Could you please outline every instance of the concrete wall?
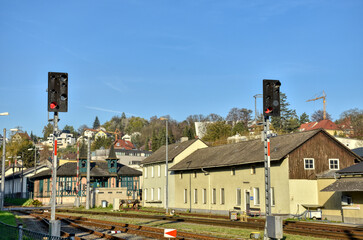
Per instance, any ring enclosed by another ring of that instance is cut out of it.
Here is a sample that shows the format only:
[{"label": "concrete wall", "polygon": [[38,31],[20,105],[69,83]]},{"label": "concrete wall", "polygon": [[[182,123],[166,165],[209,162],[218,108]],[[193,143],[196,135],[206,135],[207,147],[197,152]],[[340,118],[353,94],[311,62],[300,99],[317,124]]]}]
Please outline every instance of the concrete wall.
[{"label": "concrete wall", "polygon": [[128,199],[132,199],[132,197],[128,197],[127,194],[127,188],[125,187],[121,187],[123,188],[97,188],[95,191],[95,207],[100,206],[102,205],[102,201],[104,200],[108,202],[108,204],[113,204],[113,199],[115,199],[115,198],[127,200]]},{"label": "concrete wall", "polygon": [[293,214],[299,214],[303,213],[306,209],[301,204],[318,205],[318,187],[317,180],[294,179],[293,180],[289,180],[289,185],[290,195],[289,193],[290,200],[289,205],[290,203],[290,213]]}]

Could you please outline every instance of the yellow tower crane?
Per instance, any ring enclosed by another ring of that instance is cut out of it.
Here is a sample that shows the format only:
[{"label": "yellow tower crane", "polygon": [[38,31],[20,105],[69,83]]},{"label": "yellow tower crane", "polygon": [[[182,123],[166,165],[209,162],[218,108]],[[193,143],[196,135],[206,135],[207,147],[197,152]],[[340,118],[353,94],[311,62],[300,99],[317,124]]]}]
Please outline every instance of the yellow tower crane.
[{"label": "yellow tower crane", "polygon": [[322,96],[314,98],[315,99],[310,99],[305,102],[320,100],[318,99],[323,99],[323,118],[325,121],[326,117],[326,95],[324,91],[323,92]]}]

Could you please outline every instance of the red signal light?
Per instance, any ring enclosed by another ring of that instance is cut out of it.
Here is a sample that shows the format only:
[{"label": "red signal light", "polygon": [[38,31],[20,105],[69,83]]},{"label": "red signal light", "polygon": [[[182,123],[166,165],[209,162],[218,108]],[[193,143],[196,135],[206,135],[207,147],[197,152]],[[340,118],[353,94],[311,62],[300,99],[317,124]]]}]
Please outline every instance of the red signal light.
[{"label": "red signal light", "polygon": [[50,105],[51,110],[52,109],[55,109],[57,107],[57,103],[56,102],[52,102]]},{"label": "red signal light", "polygon": [[274,110],[270,107],[266,109],[265,112],[267,114],[272,112]]}]

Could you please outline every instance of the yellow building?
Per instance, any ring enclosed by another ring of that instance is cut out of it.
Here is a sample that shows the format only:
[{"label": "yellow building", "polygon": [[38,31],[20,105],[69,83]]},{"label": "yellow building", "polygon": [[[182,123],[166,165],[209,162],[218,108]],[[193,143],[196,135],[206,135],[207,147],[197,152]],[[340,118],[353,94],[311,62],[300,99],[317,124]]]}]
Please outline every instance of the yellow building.
[{"label": "yellow building", "polygon": [[[199,149],[173,164],[170,169],[170,176],[173,180],[170,186],[172,190],[169,206],[178,210],[226,214],[229,210],[236,209],[247,212],[258,211],[263,215],[265,210],[264,155],[264,147],[261,139],[233,144]],[[325,204],[330,204],[327,209],[334,211],[336,206],[328,201],[333,197],[334,193],[319,192],[322,188],[334,182],[333,173],[338,170],[352,165],[361,159],[323,129],[284,135],[271,138],[271,184],[272,214],[291,215],[304,213],[309,205],[323,208],[323,218],[325,218]],[[163,206],[161,200],[159,206]]]},{"label": "yellow building", "polygon": [[[142,161],[141,163],[143,167],[143,205],[150,207],[165,207],[166,177],[166,146],[162,146],[157,151],[147,158]],[[168,146],[168,169],[181,161],[198,149],[208,147],[205,143],[198,139],[172,144]],[[176,199],[175,198],[176,194],[175,189],[175,178],[171,172],[169,172],[168,181],[168,206],[171,208],[175,208]]]}]

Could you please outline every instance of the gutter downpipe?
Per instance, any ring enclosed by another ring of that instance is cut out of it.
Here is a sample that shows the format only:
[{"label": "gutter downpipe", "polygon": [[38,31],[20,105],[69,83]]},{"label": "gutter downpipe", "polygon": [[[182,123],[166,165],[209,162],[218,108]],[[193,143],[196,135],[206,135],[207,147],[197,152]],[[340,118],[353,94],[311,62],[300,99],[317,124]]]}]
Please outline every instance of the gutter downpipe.
[{"label": "gutter downpipe", "polygon": [[[208,175],[208,194],[205,195],[208,195],[204,197],[207,197],[209,195],[210,197],[211,192],[210,188],[211,182],[210,177],[210,173],[205,170],[202,168],[201,167],[201,171],[206,175]],[[210,203],[211,201],[208,201],[208,207],[211,214],[211,203]],[[210,199],[211,200],[211,196]]]}]

